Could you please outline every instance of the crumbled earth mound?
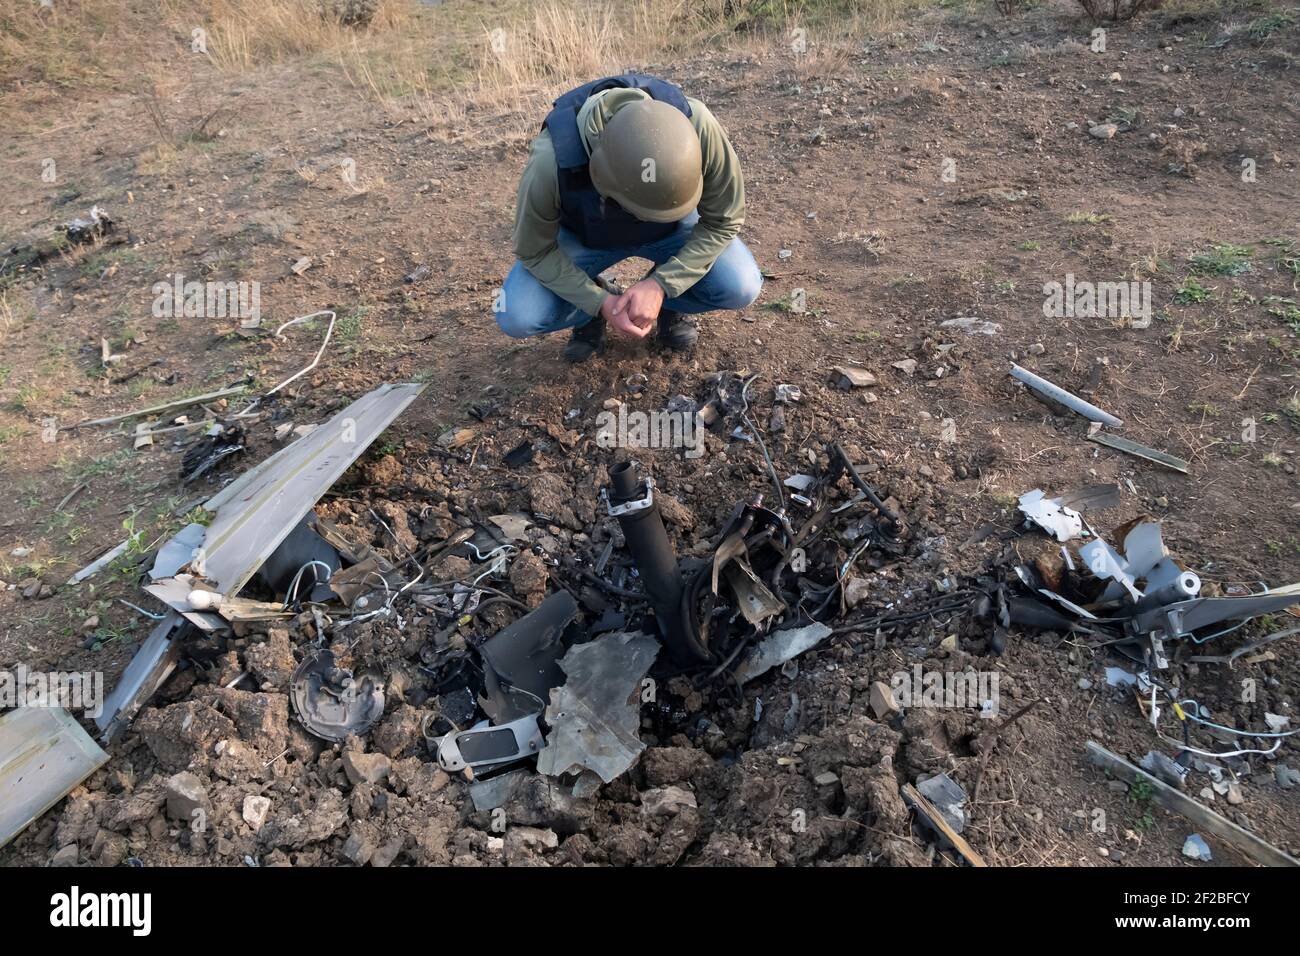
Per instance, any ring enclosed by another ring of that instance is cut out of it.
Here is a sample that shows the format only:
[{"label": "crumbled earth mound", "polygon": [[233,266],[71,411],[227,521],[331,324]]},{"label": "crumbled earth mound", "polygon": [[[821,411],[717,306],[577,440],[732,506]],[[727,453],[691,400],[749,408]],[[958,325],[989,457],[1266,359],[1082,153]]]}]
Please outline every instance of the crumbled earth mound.
[{"label": "crumbled earth mound", "polygon": [[[1285,584],[1297,578],[1297,205],[1295,21],[1260,39],[1210,13],[1160,13],[1110,30],[1104,56],[1088,49],[1090,24],[1052,7],[1018,18],[939,19],[810,58],[723,49],[655,68],[707,102],[729,130],[747,171],[747,240],[768,276],[761,302],[742,313],[704,316],[698,350],[687,358],[620,342],[576,369],[560,362],[561,339],[507,341],[490,321],[490,301],[509,265],[510,203],[527,146],[493,110],[468,110],[454,136],[397,118],[305,71],[263,84],[202,72],[197,83],[237,111],[221,135],[163,161],[131,98],[115,98],[17,143],[0,209],[5,249],[51,234],[75,206],[105,205],[123,242],[69,249],[0,285],[0,303],[19,302],[0,368],[0,579],[0,665],[104,671],[110,687],[152,624],[117,600],[141,604],[135,562],[204,495],[284,445],[284,428],[319,422],[380,382],[427,381],[427,391],[317,505],[316,513],[396,564],[498,514],[529,518],[520,553],[490,584],[530,608],[556,589],[600,592],[583,574],[613,537],[615,567],[627,557],[599,494],[621,452],[597,444],[598,416],[618,402],[644,411],[711,397],[710,372],[760,372],[750,412],[782,477],[826,465],[826,444],[840,441],[865,478],[900,508],[908,531],[897,553],[867,552],[846,584],[847,625],[1055,550],[1040,533],[1018,534],[1017,495],[1114,482],[1123,501],[1088,521],[1107,530],[1140,513],[1161,519],[1170,548],[1208,582]],[[0,853],[3,864],[419,865],[953,865],[959,859],[918,826],[901,787],[943,772],[967,791],[965,839],[992,865],[1178,865],[1190,824],[1084,762],[1090,739],[1133,761],[1162,748],[1132,689],[1107,685],[1108,650],[1067,633],[1011,631],[1004,641],[974,612],[933,613],[899,626],[845,632],[748,684],[665,682],[642,717],[643,754],[629,773],[582,799],[529,771],[500,814],[474,810],[466,780],[439,770],[424,734],[446,717],[425,657],[445,625],[427,609],[403,605],[400,620],[367,621],[332,646],[340,664],[384,680],[386,713],[366,736],[328,745],[299,726],[286,695],[293,668],[323,637],[309,612],[193,653],[109,750],[111,761]],[[45,432],[48,418],[67,424],[217,389],[252,372],[260,385],[282,381],[312,360],[322,327],[249,333],[236,321],[155,319],[151,285],[172,273],[262,281],[267,327],[336,302],[341,322],[320,366],[266,403],[247,427],[247,448],[185,487],[175,481],[186,442],[168,437],[133,451],[131,428]],[[708,556],[738,502],[773,493],[761,449],[730,420],[695,459],[670,449],[635,452],[657,483],[672,544],[684,559]],[[1295,636],[1226,666],[1186,658],[1228,651],[1290,620],[1282,615],[1174,656],[1183,689],[1227,726],[1263,728],[1265,713],[1295,717],[1300,683]],[[1238,762],[1234,796],[1193,770],[1188,792],[1280,848],[1300,855],[1295,741]],[[1126,419],[1125,435],[1189,460],[1188,476],[1092,444],[1080,419],[1042,405],[1006,376],[1014,360]],[[908,707],[892,715],[873,705],[873,685],[915,668],[998,675],[999,716],[970,707]],[[1067,277],[1150,281],[1155,317],[1043,316],[1044,284]],[[476,644],[520,615],[503,601],[443,636],[455,648]],[[72,588],[67,576],[121,540],[153,521],[125,564]],[[481,575],[483,563],[452,553],[427,570],[432,581]],[[876,386],[840,390],[830,369],[853,362],[872,370]],[[41,188],[33,172],[51,154],[77,185]],[[798,384],[804,396],[773,419],[776,383]],[[322,173],[353,158],[364,190]],[[812,557],[826,567],[848,556],[839,543]],[[986,332],[941,324],[961,317],[995,324]],[[534,454],[520,465],[505,456],[527,441]],[[1214,861],[1242,862],[1217,844]]]}]

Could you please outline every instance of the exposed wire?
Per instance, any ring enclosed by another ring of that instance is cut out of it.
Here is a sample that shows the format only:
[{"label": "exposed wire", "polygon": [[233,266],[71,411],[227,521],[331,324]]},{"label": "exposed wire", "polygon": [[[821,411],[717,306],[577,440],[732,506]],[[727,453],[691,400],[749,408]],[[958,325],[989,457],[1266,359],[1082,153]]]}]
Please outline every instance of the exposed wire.
[{"label": "exposed wire", "polygon": [[314,566],[324,569],[325,573],[324,579],[317,577],[317,583],[325,583],[331,578],[332,570],[329,565],[322,561],[313,559],[301,566],[295,574],[286,593],[286,597],[282,607],[289,609],[297,599],[297,592],[302,576],[307,569]]},{"label": "exposed wire", "polygon": [[748,389],[761,373],[756,373],[749,378],[743,381],[741,394],[742,406],[740,412],[743,421],[747,424],[754,435],[762,453],[777,496],[780,511],[784,512],[786,506],[782,485],[761,433],[749,416]]},{"label": "exposed wire", "polygon": [[295,318],[285,322],[275,330],[274,337],[279,339],[283,330],[289,327],[312,319],[322,315],[329,315],[330,319],[324,338],[316,354],[311,363],[264,394],[261,398],[268,398],[303,375],[313,370],[318,364],[331,338],[337,316],[335,310],[322,310]]}]

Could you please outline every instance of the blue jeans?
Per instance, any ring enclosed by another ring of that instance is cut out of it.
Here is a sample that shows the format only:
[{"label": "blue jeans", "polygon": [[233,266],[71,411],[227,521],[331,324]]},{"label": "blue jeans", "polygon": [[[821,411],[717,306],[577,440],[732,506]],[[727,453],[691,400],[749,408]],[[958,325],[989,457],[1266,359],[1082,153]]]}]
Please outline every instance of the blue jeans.
[{"label": "blue jeans", "polygon": [[[584,325],[592,318],[548,289],[517,261],[505,279],[500,309],[496,314],[497,323],[505,333],[517,339]],[[750,251],[739,239],[733,239],[702,278],[680,296],[665,300],[662,309],[695,314],[721,309],[732,310],[744,308],[756,299],[762,287],[762,275]],[[561,228],[557,238],[558,245],[580,269],[593,278],[608,268],[628,258],[643,258],[661,264],[674,256],[686,242],[699,215],[692,212],[668,237],[643,246],[615,249],[588,249],[568,230]]]}]

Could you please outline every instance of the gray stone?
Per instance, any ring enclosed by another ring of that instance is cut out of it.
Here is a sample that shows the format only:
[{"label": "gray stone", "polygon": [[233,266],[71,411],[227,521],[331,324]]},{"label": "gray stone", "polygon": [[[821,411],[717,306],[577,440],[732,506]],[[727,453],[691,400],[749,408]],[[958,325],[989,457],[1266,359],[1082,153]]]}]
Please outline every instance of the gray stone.
[{"label": "gray stone", "polygon": [[210,803],[206,789],[195,774],[188,772],[180,772],[167,779],[166,788],[166,813],[169,818],[189,824],[196,820],[196,813],[207,814],[210,809]]},{"label": "gray stone", "polygon": [[1211,851],[1205,840],[1198,834],[1193,833],[1187,837],[1182,849],[1182,854],[1189,858],[1202,861],[1210,861],[1212,857]]},{"label": "gray stone", "polygon": [[382,754],[368,754],[350,751],[344,753],[342,757],[343,768],[349,780],[354,786],[360,783],[377,784],[386,780],[391,769],[391,763],[388,757]]},{"label": "gray stone", "polygon": [[245,797],[242,808],[242,818],[255,832],[260,830],[269,812],[271,805],[270,799],[264,796],[250,794]]}]

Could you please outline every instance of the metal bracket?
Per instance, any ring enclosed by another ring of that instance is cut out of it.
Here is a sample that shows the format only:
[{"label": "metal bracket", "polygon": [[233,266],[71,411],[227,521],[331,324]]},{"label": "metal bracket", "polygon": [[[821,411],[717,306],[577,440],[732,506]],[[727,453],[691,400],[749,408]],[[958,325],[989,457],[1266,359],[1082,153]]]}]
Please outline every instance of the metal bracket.
[{"label": "metal bracket", "polygon": [[509,764],[538,754],[546,744],[539,723],[540,714],[531,714],[505,724],[494,726],[485,721],[468,730],[450,732],[438,742],[438,761],[442,769],[450,773],[470,768],[475,770]]},{"label": "metal bracket", "polygon": [[616,505],[606,496],[606,500],[609,516],[616,518],[620,516],[649,508],[653,505],[653,494],[654,482],[652,478],[646,477],[644,481],[646,488],[646,493],[644,498],[629,501]]}]

